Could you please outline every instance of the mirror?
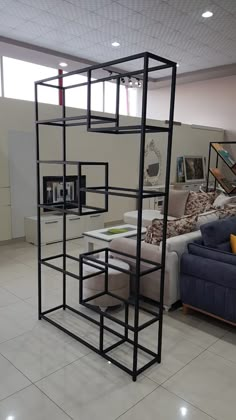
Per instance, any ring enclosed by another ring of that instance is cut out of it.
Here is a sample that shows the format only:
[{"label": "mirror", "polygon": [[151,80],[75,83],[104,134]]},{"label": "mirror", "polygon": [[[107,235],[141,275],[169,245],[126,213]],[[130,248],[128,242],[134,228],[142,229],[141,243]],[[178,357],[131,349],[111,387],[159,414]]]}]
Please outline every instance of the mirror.
[{"label": "mirror", "polygon": [[161,158],[160,153],[156,144],[154,140],[153,139],[146,145],[145,149],[144,168],[144,185],[147,186],[154,186],[158,184],[158,178],[160,177],[161,169]]}]

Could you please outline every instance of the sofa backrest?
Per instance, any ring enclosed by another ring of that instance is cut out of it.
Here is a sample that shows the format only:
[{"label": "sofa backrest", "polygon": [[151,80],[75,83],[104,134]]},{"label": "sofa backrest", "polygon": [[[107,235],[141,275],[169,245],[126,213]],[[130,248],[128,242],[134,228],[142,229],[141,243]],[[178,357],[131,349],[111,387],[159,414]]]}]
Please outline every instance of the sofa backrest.
[{"label": "sofa backrest", "polygon": [[230,242],[230,234],[236,234],[236,216],[222,219],[202,225],[200,228],[202,236],[203,244],[208,247],[218,249],[223,251],[230,252],[231,251]]}]

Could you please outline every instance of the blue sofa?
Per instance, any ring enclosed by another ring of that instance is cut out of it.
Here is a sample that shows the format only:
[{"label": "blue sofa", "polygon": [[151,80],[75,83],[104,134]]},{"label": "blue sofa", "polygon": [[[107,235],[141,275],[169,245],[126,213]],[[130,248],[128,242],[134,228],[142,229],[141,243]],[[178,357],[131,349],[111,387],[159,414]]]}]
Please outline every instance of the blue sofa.
[{"label": "blue sofa", "polygon": [[189,308],[197,310],[230,323],[236,326],[236,254],[232,254],[229,239],[231,234],[236,234],[236,216],[215,221],[201,226],[201,231],[202,239],[188,245],[188,252],[182,254],[180,272],[180,288],[181,298],[185,314]]}]

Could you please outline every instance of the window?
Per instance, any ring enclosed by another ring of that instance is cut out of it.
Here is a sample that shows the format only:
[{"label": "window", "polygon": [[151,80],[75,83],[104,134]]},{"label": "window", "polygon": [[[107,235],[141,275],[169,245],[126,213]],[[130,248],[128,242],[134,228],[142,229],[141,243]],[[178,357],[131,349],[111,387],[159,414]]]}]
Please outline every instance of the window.
[{"label": "window", "polygon": [[116,84],[114,83],[109,82],[105,82],[105,104],[104,111],[113,114],[115,114],[116,96]]},{"label": "window", "polygon": [[120,107],[119,111],[121,115],[128,115],[128,100],[127,96],[128,92],[128,88],[126,86],[122,85],[120,85]]},{"label": "window", "polygon": [[138,89],[140,88],[128,88],[128,92],[129,108],[129,115],[134,117],[137,116],[137,109],[138,93]]},{"label": "window", "polygon": [[[109,82],[105,82],[105,107],[104,111],[106,112],[115,114],[116,102],[116,84],[114,83]],[[120,114],[124,115],[128,115],[127,100],[127,90],[126,86],[120,85],[120,108],[119,110]]]},{"label": "window", "polygon": [[[87,85],[78,87],[66,90],[66,106],[78,108],[83,109],[87,109]],[[103,111],[103,82],[97,83],[91,85],[91,110],[96,111]],[[87,82],[87,77],[83,75],[77,74],[79,75],[74,75],[63,78],[63,85],[66,86],[75,85],[81,83]],[[91,79],[94,80],[96,79]]]},{"label": "window", "polygon": [[[4,96],[10,98],[27,100],[34,101],[34,82],[38,80],[58,75],[58,71],[55,69],[7,57],[3,57],[3,65],[4,87]],[[46,87],[39,87],[38,92],[38,98],[40,102],[48,103],[53,104],[58,104],[58,89]],[[57,79],[51,83],[54,84],[58,84]]]}]

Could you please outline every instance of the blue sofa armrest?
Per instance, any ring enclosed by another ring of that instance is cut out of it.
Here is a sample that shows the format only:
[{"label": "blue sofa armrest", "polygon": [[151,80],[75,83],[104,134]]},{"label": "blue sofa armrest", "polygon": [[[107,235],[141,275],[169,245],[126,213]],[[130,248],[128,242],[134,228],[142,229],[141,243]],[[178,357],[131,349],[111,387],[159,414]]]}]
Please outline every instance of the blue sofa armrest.
[{"label": "blue sofa armrest", "polygon": [[234,289],[236,290],[236,265],[230,264],[214,259],[204,257],[189,253],[184,253],[182,256],[180,266],[181,276],[189,276],[192,278],[198,278],[208,282],[208,283],[221,285],[225,288]]},{"label": "blue sofa armrest", "polygon": [[236,266],[236,254],[211,248],[195,243],[190,243],[189,242],[188,247],[189,254],[195,255],[201,257],[206,258],[220,262],[225,262],[223,263],[231,264]]}]

